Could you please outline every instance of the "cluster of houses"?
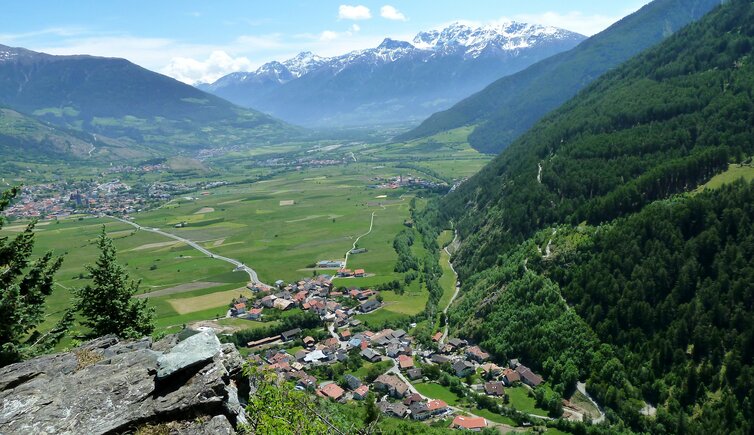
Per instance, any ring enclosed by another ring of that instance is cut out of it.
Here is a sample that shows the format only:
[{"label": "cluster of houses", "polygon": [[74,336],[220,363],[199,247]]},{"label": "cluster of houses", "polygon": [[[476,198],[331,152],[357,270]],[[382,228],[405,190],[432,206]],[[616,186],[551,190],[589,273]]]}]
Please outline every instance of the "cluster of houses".
[{"label": "cluster of houses", "polygon": [[[319,341],[308,335],[301,339],[302,347],[293,353],[281,348],[271,348],[249,358],[263,369],[276,372],[280,378],[294,382],[298,389],[311,391],[321,397],[340,402],[364,400],[371,390],[379,399],[377,406],[385,414],[393,417],[423,420],[453,414],[455,410],[442,400],[423,398],[411,385],[411,381],[425,381],[417,361],[426,364],[450,365],[457,377],[465,377],[480,370],[487,381],[477,388],[494,397],[503,397],[506,387],[522,382],[533,387],[542,383],[542,378],[516,360],[512,360],[506,369],[489,362],[490,356],[478,346],[468,344],[464,339],[452,338],[437,351],[429,350],[417,350],[414,338],[403,330],[384,329],[377,332],[370,331],[352,332],[351,328],[332,329],[330,336]],[[327,380],[321,382],[311,374],[317,366],[346,362],[355,356],[354,348],[365,362],[376,363],[391,360],[393,367],[378,376],[370,384],[351,374],[346,374],[340,384]],[[480,417],[456,415],[451,427],[478,431],[487,426],[488,422]],[[288,342],[300,338],[303,333],[299,328],[283,333],[279,336],[248,343],[250,347],[259,346],[279,341]]]},{"label": "cluster of houses", "polygon": [[337,276],[342,278],[346,278],[355,277],[353,278],[363,277],[367,276],[365,270],[363,269],[356,269],[352,271],[351,269],[342,268],[337,271]]},{"label": "cluster of houses", "polygon": [[382,303],[377,298],[378,292],[370,289],[353,288],[345,292],[333,290],[332,277],[328,275],[321,275],[288,284],[281,280],[277,281],[274,287],[267,286],[262,284],[250,284],[246,287],[254,292],[255,297],[251,298],[242,296],[233,300],[230,306],[230,316],[251,320],[262,320],[265,309],[283,311],[296,308],[318,314],[322,320],[335,322],[337,326],[345,326],[352,322],[354,314],[371,312],[381,307]]}]

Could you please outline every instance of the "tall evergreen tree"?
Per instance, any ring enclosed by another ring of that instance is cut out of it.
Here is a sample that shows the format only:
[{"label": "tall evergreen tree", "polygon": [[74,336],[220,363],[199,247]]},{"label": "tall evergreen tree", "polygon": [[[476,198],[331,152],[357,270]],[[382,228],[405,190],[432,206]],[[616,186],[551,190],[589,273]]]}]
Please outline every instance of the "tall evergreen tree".
[{"label": "tall evergreen tree", "polygon": [[91,274],[92,284],[76,290],[76,306],[84,317],[83,324],[91,329],[92,335],[97,336],[112,334],[128,338],[135,338],[150,334],[154,329],[154,308],[148,306],[146,299],[137,299],[133,297],[138,291],[139,282],[130,279],[125,269],[117,262],[115,245],[107,235],[104,226],[97,242],[98,246],[101,252],[96,264],[87,266],[87,271]]},{"label": "tall evergreen tree", "polygon": [[[0,319],[0,367],[31,356],[50,350],[63,336],[72,322],[73,314],[67,310],[60,321],[50,331],[42,332],[37,329],[44,319],[45,298],[52,293],[54,282],[52,278],[62,263],[62,258],[54,256],[48,252],[35,261],[31,260],[34,238],[33,230],[37,221],[32,221],[21,234],[12,240],[7,237],[0,237]],[[19,191],[15,188],[0,194],[0,212],[4,210]],[[0,230],[4,221],[0,216]]]}]

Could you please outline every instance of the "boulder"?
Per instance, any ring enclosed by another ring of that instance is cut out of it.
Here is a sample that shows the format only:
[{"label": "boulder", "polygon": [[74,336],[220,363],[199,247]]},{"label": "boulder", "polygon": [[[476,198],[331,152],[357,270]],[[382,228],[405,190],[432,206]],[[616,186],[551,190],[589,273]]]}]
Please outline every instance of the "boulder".
[{"label": "boulder", "polygon": [[211,332],[204,331],[198,334],[193,335],[180,342],[167,353],[160,356],[157,363],[157,378],[161,379],[196,365],[205,363],[211,359],[221,351],[221,345],[217,337]]},{"label": "boulder", "polygon": [[236,393],[243,360],[234,347],[221,346],[215,334],[202,332],[179,342],[173,338],[162,340],[155,347],[149,339],[122,342],[113,337],[105,337],[87,343],[69,352],[45,356],[4,367],[0,371],[0,434],[90,434],[121,433],[146,425],[173,422],[190,422],[176,426],[183,428],[177,433],[234,433],[232,424],[246,419]]}]

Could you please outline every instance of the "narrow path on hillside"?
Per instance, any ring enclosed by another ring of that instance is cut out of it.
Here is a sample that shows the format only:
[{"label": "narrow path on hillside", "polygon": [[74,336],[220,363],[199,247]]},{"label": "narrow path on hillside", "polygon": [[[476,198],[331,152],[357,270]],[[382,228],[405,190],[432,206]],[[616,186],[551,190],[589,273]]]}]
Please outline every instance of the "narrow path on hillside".
[{"label": "narrow path on hillside", "polygon": [[[372,231],[374,223],[374,219],[377,211],[373,211],[371,215],[369,230],[365,233],[358,236],[352,245],[352,248],[347,251],[345,255],[343,266],[344,270],[347,266],[347,263],[352,249],[356,249],[358,243],[361,238],[369,235]],[[387,210],[386,206],[382,204],[378,204],[382,210]],[[401,202],[405,201],[404,195],[402,195],[398,198],[402,201]]]},{"label": "narrow path on hillside", "polygon": [[236,270],[242,270],[248,274],[251,282],[255,284],[264,284],[258,279],[258,275],[254,270],[243,263],[237,260],[215,254],[193,241],[160,230],[156,228],[150,228],[139,225],[132,221],[113,216],[107,216],[118,221],[132,226],[139,230],[141,230],[157,234],[185,243],[209,257],[223,261],[232,264],[236,267]]},{"label": "narrow path on hillside", "polygon": [[[460,290],[460,285],[458,285],[458,275],[454,268],[450,259],[451,255],[446,245],[444,249],[448,256],[448,264],[454,275],[454,292],[450,300],[447,305],[443,310],[444,321],[445,325],[443,334],[439,342],[440,344],[444,344],[447,337],[449,328],[448,323],[447,312],[449,308],[452,304],[456,298]],[[454,238],[451,244],[455,244],[458,238],[457,229],[454,232]]]},{"label": "narrow path on hillside", "polygon": [[592,424],[597,424],[602,423],[605,419],[605,414],[602,408],[588,393],[586,390],[586,384],[582,382],[577,382],[577,390],[581,393],[596,407],[600,414],[598,418],[592,420]]},{"label": "narrow path on hillside", "polygon": [[[345,254],[345,260],[344,258],[343,268],[346,268],[349,257],[352,250],[356,249],[358,242],[361,238],[370,234],[373,228],[375,213],[376,215],[376,211],[372,211],[369,229],[365,234],[359,235],[353,243],[352,248],[348,250]],[[384,209],[386,207],[380,206]]]}]

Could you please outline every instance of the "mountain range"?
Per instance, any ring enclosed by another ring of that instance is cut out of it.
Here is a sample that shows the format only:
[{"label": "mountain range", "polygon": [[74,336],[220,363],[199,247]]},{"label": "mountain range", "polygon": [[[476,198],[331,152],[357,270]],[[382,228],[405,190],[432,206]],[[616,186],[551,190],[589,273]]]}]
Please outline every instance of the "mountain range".
[{"label": "mountain range", "polygon": [[435,111],[444,109],[500,77],[516,72],[540,60],[569,49],[585,39],[583,35],[553,27],[512,22],[506,22],[477,28],[456,22],[442,29],[418,33],[411,42],[385,39],[378,47],[355,51],[339,56],[327,58],[304,52],[289,60],[264,64],[255,71],[232,73],[211,84],[203,84],[198,87],[242,106],[252,107],[289,122],[307,126],[339,126],[402,122],[423,119]]},{"label": "mountain range", "polygon": [[537,120],[575,95],[583,88],[606,72],[644,50],[656,44],[691,22],[696,21],[721,2],[720,0],[660,0],[652,2],[614,24],[602,32],[587,39],[574,48],[536,63],[521,71],[501,78],[477,93],[459,102],[447,110],[435,113],[414,129],[398,137],[398,141],[424,137],[463,126],[476,126],[468,140],[473,148],[486,153],[498,153],[533,125]]},{"label": "mountain range", "polygon": [[[171,78],[142,68],[124,59],[87,56],[57,56],[0,45],[0,105],[34,119],[63,129],[97,135],[101,145],[118,142],[146,152],[161,152],[230,145],[253,146],[295,133],[296,129],[257,111],[240,107]],[[64,149],[57,147],[55,153]]]}]

